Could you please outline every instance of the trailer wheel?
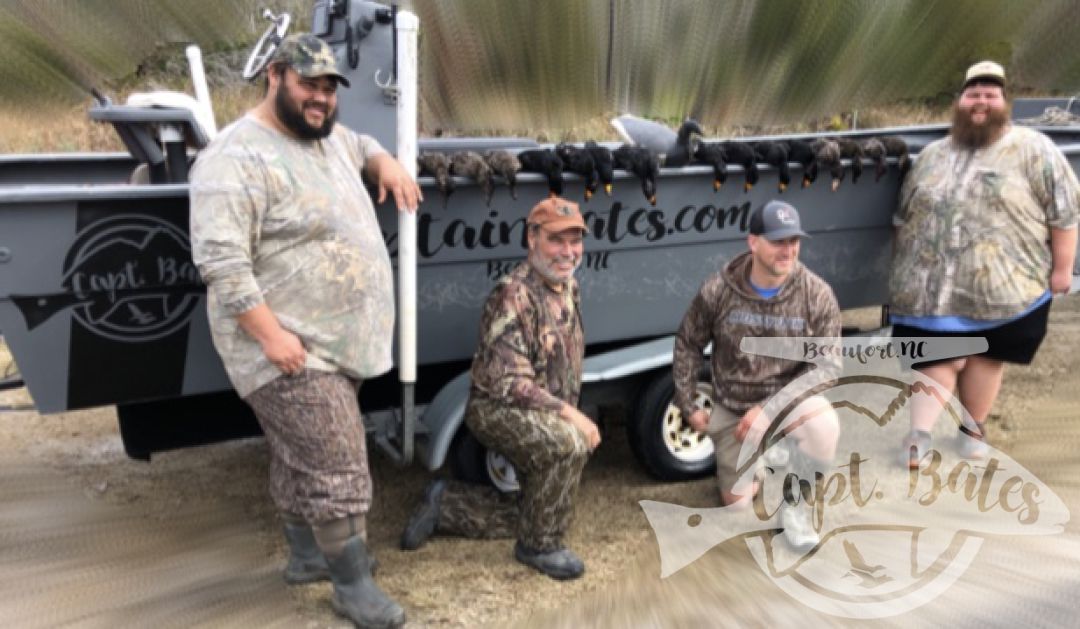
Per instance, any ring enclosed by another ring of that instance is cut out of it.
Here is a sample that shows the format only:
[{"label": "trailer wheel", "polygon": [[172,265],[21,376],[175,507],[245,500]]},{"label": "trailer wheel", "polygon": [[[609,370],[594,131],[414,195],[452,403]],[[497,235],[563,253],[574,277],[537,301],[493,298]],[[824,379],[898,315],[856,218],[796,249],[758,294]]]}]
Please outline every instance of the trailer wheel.
[{"label": "trailer wheel", "polygon": [[454,476],[460,480],[493,486],[501,492],[506,493],[519,491],[520,487],[517,478],[516,470],[511,462],[504,456],[487,448],[476,439],[466,426],[462,425],[458,430],[451,445],[451,469]]},{"label": "trailer wheel", "polygon": [[[627,427],[630,444],[637,459],[649,473],[659,480],[671,481],[695,479],[711,474],[715,469],[715,459],[713,443],[706,434],[695,432],[684,419],[681,412],[673,405],[674,385],[671,372],[666,370],[651,381],[639,398]],[[699,406],[708,409],[712,408],[711,387],[707,382],[698,382],[695,400]]]}]

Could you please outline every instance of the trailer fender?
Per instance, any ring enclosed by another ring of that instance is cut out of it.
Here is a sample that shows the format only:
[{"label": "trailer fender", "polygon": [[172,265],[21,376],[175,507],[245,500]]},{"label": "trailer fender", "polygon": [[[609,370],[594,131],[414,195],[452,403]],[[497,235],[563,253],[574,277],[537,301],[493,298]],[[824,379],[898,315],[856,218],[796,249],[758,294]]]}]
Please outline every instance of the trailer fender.
[{"label": "trailer fender", "polygon": [[426,430],[427,436],[426,444],[418,448],[417,455],[423,465],[430,471],[435,471],[444,465],[454,436],[463,421],[471,383],[470,371],[464,371],[442,387],[424,411],[420,419]]}]

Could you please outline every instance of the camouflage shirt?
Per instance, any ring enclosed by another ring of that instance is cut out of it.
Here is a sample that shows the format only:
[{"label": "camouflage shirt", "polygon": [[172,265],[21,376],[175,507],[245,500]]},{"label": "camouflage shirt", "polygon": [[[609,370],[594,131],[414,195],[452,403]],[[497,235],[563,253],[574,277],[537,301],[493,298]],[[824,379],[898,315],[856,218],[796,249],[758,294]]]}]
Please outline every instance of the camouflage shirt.
[{"label": "camouflage shirt", "polygon": [[584,339],[579,307],[580,301],[578,284],[574,278],[559,292],[551,288],[528,262],[523,262],[498,282],[485,304],[481,317],[479,341],[471,367],[472,395],[527,409],[558,411],[564,402],[576,406],[580,394]]},{"label": "camouflage shirt", "polygon": [[208,288],[208,313],[213,339],[231,381],[243,397],[282,374],[266,357],[257,341],[240,328],[236,317],[265,301],[283,327],[298,335],[308,352],[306,368],[342,372],[354,378],[368,378],[389,370],[394,310],[392,273],[389,258],[371,200],[359,174],[367,159],[385,151],[373,138],[357,134],[339,124],[325,140],[299,141],[266,127],[249,115],[228,126],[200,155],[191,174],[191,235],[193,258]]},{"label": "camouflage shirt", "polygon": [[899,209],[893,220],[898,229],[890,278],[891,306],[895,314],[921,316],[949,315],[988,320],[1003,319],[1020,313],[1047,290],[1053,259],[1048,245],[1051,227],[1067,228],[1077,223],[1080,192],[1076,176],[1060,150],[1043,133],[1015,125],[990,147],[974,151],[957,146],[947,137],[928,145],[919,155],[902,188]]},{"label": "camouflage shirt", "polygon": [[841,330],[840,312],[833,292],[825,281],[799,263],[774,297],[767,299],[757,294],[749,284],[752,255],[748,252],[735,258],[722,270],[709,277],[703,284],[684,317],[676,336],[673,358],[674,402],[686,418],[695,408],[694,397],[698,374],[705,348],[711,342],[713,346],[711,361],[714,400],[731,411],[741,413],[766,400],[811,367],[808,363],[746,353],[739,349],[744,337],[839,337]]}]

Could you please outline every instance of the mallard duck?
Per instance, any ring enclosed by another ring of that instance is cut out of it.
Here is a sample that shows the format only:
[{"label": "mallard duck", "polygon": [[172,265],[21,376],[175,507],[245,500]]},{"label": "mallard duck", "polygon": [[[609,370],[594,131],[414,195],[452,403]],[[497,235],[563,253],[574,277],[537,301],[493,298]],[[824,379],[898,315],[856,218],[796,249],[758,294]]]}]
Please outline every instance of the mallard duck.
[{"label": "mallard duck", "polygon": [[778,170],[778,189],[780,193],[785,192],[790,183],[790,172],[788,150],[787,144],[781,141],[759,141],[754,146],[757,159],[774,167]]},{"label": "mallard duck", "polygon": [[852,184],[857,183],[863,171],[863,160],[865,156],[861,143],[851,138],[837,138],[837,143],[839,147],[841,158],[850,160],[852,171]]},{"label": "mallard duck", "polygon": [[450,170],[450,161],[444,153],[423,153],[418,156],[418,163],[421,174],[430,176],[434,178],[438,189],[443,199],[443,208],[446,208],[449,196],[455,191],[455,185]]},{"label": "mallard duck", "polygon": [[727,159],[722,144],[718,143],[714,143],[700,142],[695,153],[695,157],[698,161],[712,166],[714,173],[713,186],[714,192],[719,191],[726,181],[727,175]]},{"label": "mallard duck", "polygon": [[563,163],[553,149],[530,149],[519,152],[517,156],[523,171],[539,173],[547,178],[550,196],[561,196],[563,192],[563,182],[562,178],[563,168]]},{"label": "mallard duck", "polygon": [[749,192],[757,182],[759,178],[759,174],[756,161],[756,155],[752,145],[746,142],[732,141],[727,141],[722,143],[728,164],[736,164],[742,167],[744,171],[744,191]]},{"label": "mallard duck", "polygon": [[451,169],[454,175],[472,179],[479,185],[484,195],[486,205],[489,206],[492,198],[494,189],[493,172],[480,154],[472,151],[464,151],[453,154],[451,161]]},{"label": "mallard duck", "polygon": [[887,172],[887,153],[884,145],[879,138],[875,137],[865,139],[862,143],[864,155],[873,162],[875,167],[875,182],[880,181],[881,177]]},{"label": "mallard duck", "polygon": [[601,146],[594,141],[589,140],[584,144],[585,148],[592,155],[598,178],[601,185],[603,185],[606,195],[611,196],[613,185],[613,178],[614,160],[611,152],[607,147]]},{"label": "mallard duck", "polygon": [[814,149],[811,142],[807,140],[797,139],[793,139],[786,142],[788,149],[788,160],[801,164],[803,173],[802,182],[802,187],[807,188],[816,180],[817,172]]},{"label": "mallard duck", "polygon": [[585,183],[584,198],[586,202],[590,200],[598,186],[598,179],[594,160],[591,153],[586,149],[566,143],[562,143],[556,146],[555,151],[563,163],[564,170],[583,176]]},{"label": "mallard duck", "polygon": [[641,180],[642,190],[645,197],[651,205],[655,206],[657,201],[656,192],[657,194],[656,180],[659,175],[659,158],[647,148],[624,145],[613,151],[615,165],[634,174]]},{"label": "mallard duck", "polygon": [[899,137],[895,136],[882,136],[881,140],[886,149],[886,153],[888,157],[896,157],[901,179],[906,175],[911,165],[911,161],[908,147],[905,141]]},{"label": "mallard duck", "polygon": [[819,168],[823,166],[830,172],[831,178],[831,182],[830,187],[833,192],[837,191],[844,176],[844,169],[842,164],[839,144],[834,139],[826,138],[819,138],[814,140],[812,145],[814,149],[815,157],[815,167]]},{"label": "mallard duck", "polygon": [[505,180],[512,199],[517,200],[516,189],[516,174],[521,169],[521,165],[517,157],[505,150],[493,150],[487,152],[484,156],[487,163],[491,169]]}]

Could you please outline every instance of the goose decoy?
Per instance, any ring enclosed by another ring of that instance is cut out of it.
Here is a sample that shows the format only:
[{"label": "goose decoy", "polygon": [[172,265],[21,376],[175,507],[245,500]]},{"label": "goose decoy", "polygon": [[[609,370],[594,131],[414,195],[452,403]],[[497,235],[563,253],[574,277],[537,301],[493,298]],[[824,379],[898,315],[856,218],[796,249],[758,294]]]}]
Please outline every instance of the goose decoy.
[{"label": "goose decoy", "polygon": [[612,125],[620,136],[628,145],[646,148],[654,152],[658,157],[662,166],[673,167],[681,167],[690,162],[703,132],[699,124],[691,119],[684,120],[677,133],[661,123],[659,123],[625,114],[611,120]]},{"label": "goose decoy", "polygon": [[594,160],[591,153],[586,149],[566,143],[562,143],[556,146],[555,151],[563,163],[564,170],[583,176],[585,183],[584,198],[586,202],[590,200],[598,186],[598,179]]},{"label": "goose decoy", "polygon": [[862,148],[864,153],[867,158],[871,159],[875,167],[875,182],[880,181],[881,177],[887,172],[887,163],[886,159],[887,155],[886,148],[880,139],[875,137],[865,139],[862,143]]},{"label": "goose decoy", "polygon": [[828,138],[819,138],[813,142],[815,154],[815,166],[818,167],[824,166],[830,173],[831,177],[831,191],[836,192],[844,176],[844,169],[841,160],[840,149],[839,145],[835,140]]},{"label": "goose decoy", "polygon": [[766,163],[774,167],[778,170],[778,189],[780,193],[785,192],[790,183],[790,176],[788,150],[787,144],[781,141],[759,141],[754,146],[755,152],[759,161]]},{"label": "goose decoy", "polygon": [[759,175],[756,160],[756,155],[752,146],[748,142],[730,141],[722,143],[728,164],[736,164],[742,167],[744,171],[744,191],[749,192],[758,181]]},{"label": "goose decoy", "polygon": [[487,163],[493,172],[502,177],[506,182],[512,199],[517,200],[516,187],[516,174],[521,169],[521,165],[517,157],[505,150],[493,150],[487,152],[484,156]]},{"label": "goose decoy", "polygon": [[430,176],[434,178],[438,189],[443,199],[443,208],[446,208],[449,196],[454,192],[455,186],[450,169],[450,161],[444,153],[423,153],[418,156],[418,163],[421,174]]},{"label": "goose decoy", "polygon": [[727,175],[727,159],[723,146],[719,143],[714,143],[700,142],[695,152],[695,157],[698,161],[712,166],[714,173],[713,186],[714,192],[719,191],[726,181]]},{"label": "goose decoy", "polygon": [[815,156],[815,152],[811,142],[806,140],[796,139],[792,139],[787,142],[788,148],[788,160],[799,163],[802,167],[803,176],[802,181],[802,187],[807,188],[816,180],[817,172]]},{"label": "goose decoy", "polygon": [[486,205],[489,206],[494,192],[493,172],[480,154],[472,151],[463,151],[452,154],[451,163],[451,171],[455,175],[473,179],[480,187],[484,195]]},{"label": "goose decoy", "polygon": [[584,147],[592,156],[600,184],[603,185],[606,195],[611,196],[613,185],[613,178],[614,160],[611,151],[607,147],[601,146],[594,141],[589,140],[585,143]]},{"label": "goose decoy", "polygon": [[886,149],[886,153],[888,157],[896,157],[900,173],[901,179],[906,175],[911,165],[911,161],[908,147],[905,141],[899,137],[893,136],[882,136],[881,139]]},{"label": "goose decoy", "polygon": [[690,118],[683,122],[678,131],[675,146],[661,157],[662,165],[670,167],[683,167],[691,161],[704,134],[699,124]]},{"label": "goose decoy", "polygon": [[612,152],[615,165],[634,174],[641,180],[642,190],[645,197],[651,205],[656,206],[656,180],[659,175],[659,160],[655,153],[646,148],[624,145]]},{"label": "goose decoy", "polygon": [[863,171],[863,160],[865,156],[862,146],[859,142],[851,138],[837,138],[837,143],[840,149],[841,158],[850,160],[852,169],[852,184],[857,183]]},{"label": "goose decoy", "polygon": [[563,168],[563,163],[553,149],[529,149],[518,153],[517,157],[521,165],[521,171],[540,173],[548,179],[549,196],[561,196],[563,192],[563,182],[562,178]]}]

